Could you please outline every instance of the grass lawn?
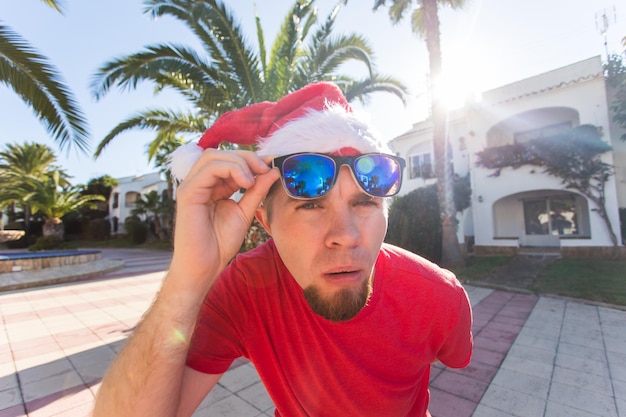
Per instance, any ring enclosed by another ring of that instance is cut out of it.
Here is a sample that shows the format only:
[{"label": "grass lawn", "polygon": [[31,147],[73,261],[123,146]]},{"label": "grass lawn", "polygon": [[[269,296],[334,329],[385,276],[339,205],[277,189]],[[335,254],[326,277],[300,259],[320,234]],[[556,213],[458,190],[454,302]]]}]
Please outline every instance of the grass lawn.
[{"label": "grass lawn", "polygon": [[[538,294],[551,294],[617,305],[626,306],[626,260],[598,260],[563,258],[557,260],[540,271],[534,282],[527,289]],[[468,283],[483,281],[493,269],[505,264],[511,258],[502,256],[498,257],[478,257],[470,258],[467,266],[452,269],[461,282]]]},{"label": "grass lawn", "polygon": [[508,256],[489,256],[487,257],[472,257],[468,259],[466,266],[462,267],[455,267],[451,269],[456,275],[461,282],[469,282],[481,280],[486,276],[494,269],[504,264],[512,258]]},{"label": "grass lawn", "polygon": [[541,271],[537,279],[530,289],[538,293],[559,295],[626,306],[626,260],[597,260],[564,258],[558,260]]}]

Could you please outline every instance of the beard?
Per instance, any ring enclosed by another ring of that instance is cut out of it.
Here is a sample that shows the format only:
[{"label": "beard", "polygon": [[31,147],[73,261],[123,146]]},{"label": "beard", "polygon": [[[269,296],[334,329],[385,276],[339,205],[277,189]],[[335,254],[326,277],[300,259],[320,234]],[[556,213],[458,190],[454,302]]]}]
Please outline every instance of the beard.
[{"label": "beard", "polygon": [[322,296],[318,287],[314,286],[310,286],[304,289],[303,294],[308,304],[315,313],[331,321],[336,322],[346,321],[356,316],[367,303],[373,290],[372,285],[372,280],[371,278],[364,281],[362,285],[356,289],[344,288],[327,297]]}]

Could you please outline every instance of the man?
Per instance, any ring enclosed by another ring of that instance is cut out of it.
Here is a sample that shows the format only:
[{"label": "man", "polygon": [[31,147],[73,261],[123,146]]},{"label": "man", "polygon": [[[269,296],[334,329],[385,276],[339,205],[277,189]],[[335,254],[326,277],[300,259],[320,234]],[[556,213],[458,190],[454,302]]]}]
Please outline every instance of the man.
[{"label": "man", "polygon": [[[184,178],[177,192],[177,217],[173,260],[154,303],[104,378],[96,403],[94,416],[190,416],[237,356],[251,359],[276,406],[276,416],[427,416],[430,363],[438,360],[450,367],[465,367],[469,362],[472,348],[471,313],[467,295],[453,274],[411,253],[383,243],[387,225],[388,199],[399,191],[405,161],[390,154],[365,125],[355,117],[340,90],[330,83],[317,83],[297,91],[274,103],[260,103],[224,115],[204,134],[198,145],[187,145],[173,156],[173,173]],[[273,239],[233,260],[255,215]],[[241,144],[258,143],[258,152],[215,150],[223,140]],[[238,201],[230,197],[240,189],[246,189]]]}]

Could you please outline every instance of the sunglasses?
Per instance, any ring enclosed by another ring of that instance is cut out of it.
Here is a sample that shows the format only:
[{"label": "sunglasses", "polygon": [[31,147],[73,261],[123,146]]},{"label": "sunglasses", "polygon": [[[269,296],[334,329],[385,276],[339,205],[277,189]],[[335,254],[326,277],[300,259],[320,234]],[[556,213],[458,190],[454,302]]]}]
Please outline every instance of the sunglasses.
[{"label": "sunglasses", "polygon": [[338,156],[319,153],[298,153],[274,158],[272,166],[279,169],[283,186],[290,197],[297,199],[314,199],[325,195],[335,185],[341,166],[348,165],[357,183],[364,192],[373,197],[391,197],[399,192],[402,181],[402,171],[406,164],[404,159],[393,155],[377,153],[370,153],[352,156]]}]

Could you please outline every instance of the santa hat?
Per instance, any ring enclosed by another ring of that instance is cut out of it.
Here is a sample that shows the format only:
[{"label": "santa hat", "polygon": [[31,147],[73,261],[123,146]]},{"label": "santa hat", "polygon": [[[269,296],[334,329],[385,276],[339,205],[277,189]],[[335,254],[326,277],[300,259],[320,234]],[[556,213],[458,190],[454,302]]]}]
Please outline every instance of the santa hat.
[{"label": "santa hat", "polygon": [[186,176],[193,164],[206,148],[218,148],[222,141],[240,145],[256,145],[259,156],[278,156],[300,152],[336,153],[345,150],[358,153],[377,152],[389,152],[387,146],[378,140],[366,123],[356,117],[340,89],[332,83],[322,82],[312,84],[289,94],[276,102],[261,102],[223,114],[202,136],[197,144],[191,143],[179,147],[170,157],[170,169],[174,177],[181,180]]}]

